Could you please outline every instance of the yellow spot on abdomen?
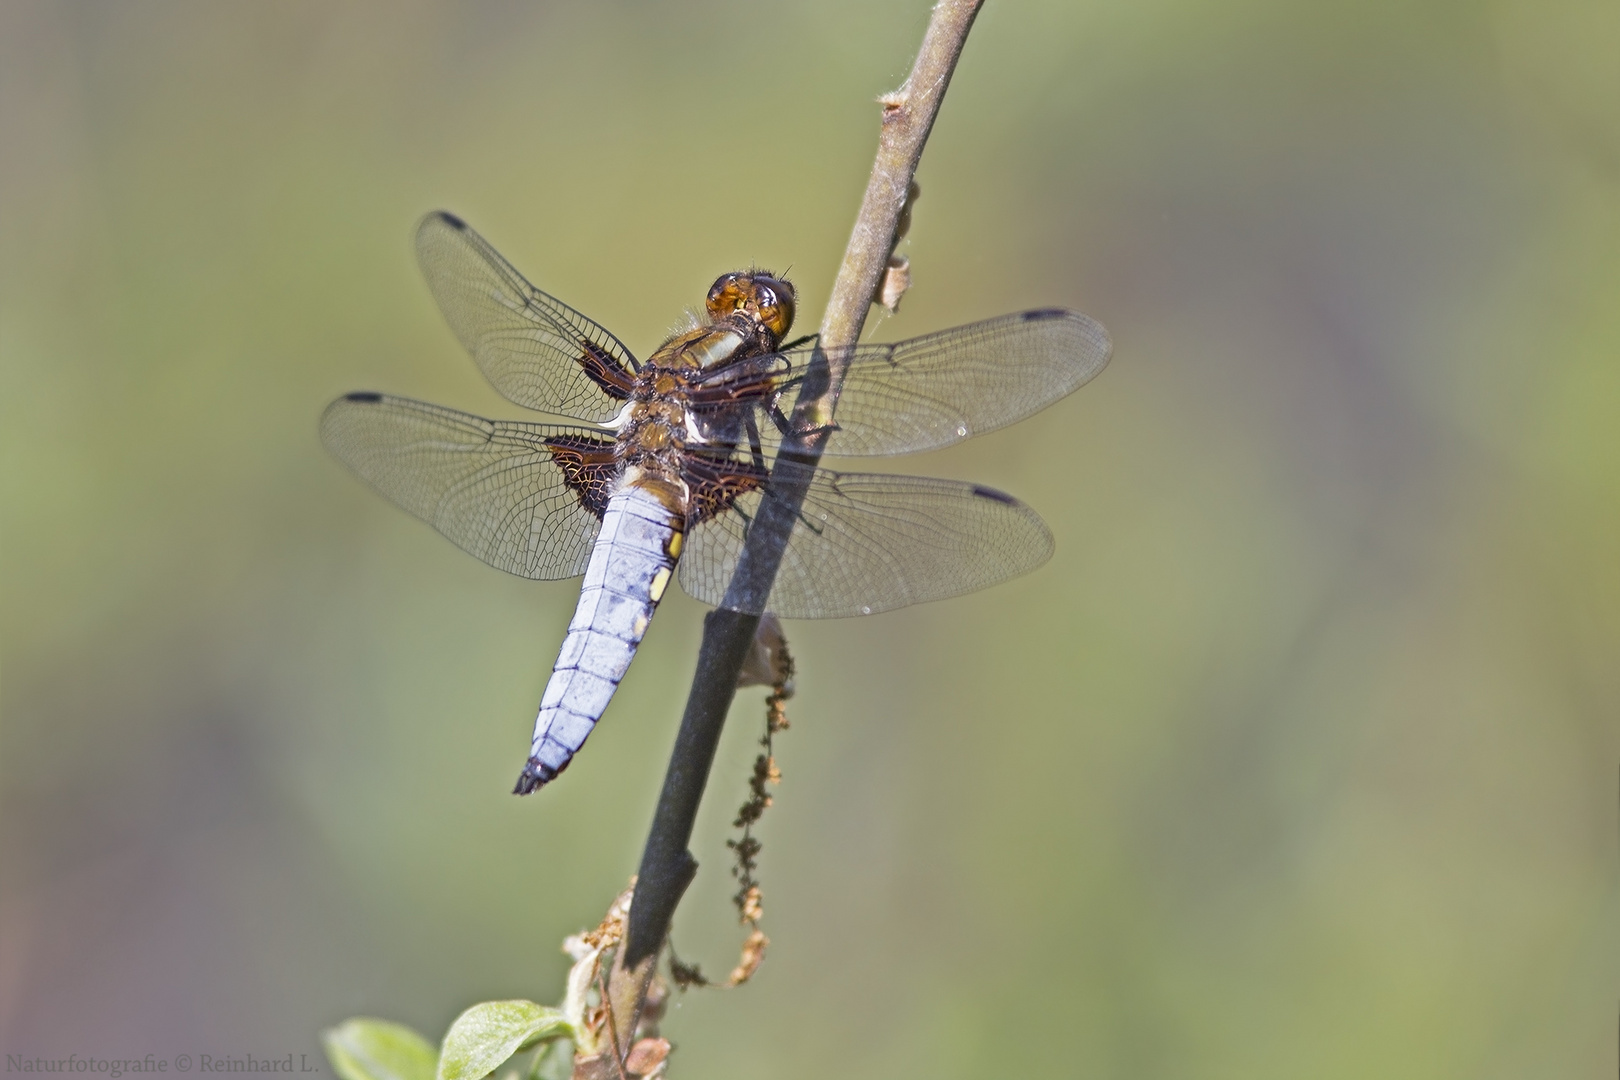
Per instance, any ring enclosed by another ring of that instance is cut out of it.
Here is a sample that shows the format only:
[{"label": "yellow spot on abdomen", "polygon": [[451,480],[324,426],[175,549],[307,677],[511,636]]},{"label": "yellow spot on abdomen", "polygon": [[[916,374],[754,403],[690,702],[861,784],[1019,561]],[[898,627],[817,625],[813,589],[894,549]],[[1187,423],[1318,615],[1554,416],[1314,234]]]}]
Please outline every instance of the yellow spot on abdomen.
[{"label": "yellow spot on abdomen", "polygon": [[683,540],[683,532],[675,531],[670,536],[665,545],[665,549],[668,556],[672,559],[678,559],[682,550]]},{"label": "yellow spot on abdomen", "polygon": [[671,577],[671,570],[667,567],[660,567],[650,581],[649,592],[650,598],[653,603],[659,603]]}]

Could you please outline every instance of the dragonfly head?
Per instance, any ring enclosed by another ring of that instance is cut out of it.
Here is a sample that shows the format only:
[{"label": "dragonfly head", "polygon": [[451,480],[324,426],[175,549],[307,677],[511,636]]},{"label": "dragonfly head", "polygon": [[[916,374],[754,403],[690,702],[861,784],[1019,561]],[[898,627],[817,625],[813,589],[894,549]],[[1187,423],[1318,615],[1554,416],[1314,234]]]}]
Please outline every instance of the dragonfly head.
[{"label": "dragonfly head", "polygon": [[728,273],[718,278],[707,295],[706,307],[712,319],[742,323],[745,332],[760,328],[770,333],[772,348],[785,336],[793,321],[795,312],[795,289],[791,283],[762,271]]}]

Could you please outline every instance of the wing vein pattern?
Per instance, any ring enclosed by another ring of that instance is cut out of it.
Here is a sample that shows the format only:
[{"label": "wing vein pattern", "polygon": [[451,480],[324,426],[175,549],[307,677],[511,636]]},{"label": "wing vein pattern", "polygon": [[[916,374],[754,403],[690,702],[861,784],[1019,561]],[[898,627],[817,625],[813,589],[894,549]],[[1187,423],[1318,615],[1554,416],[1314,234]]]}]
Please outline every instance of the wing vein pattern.
[{"label": "wing vein pattern", "polygon": [[533,410],[590,422],[605,422],[617,413],[621,401],[605,391],[593,370],[630,378],[639,366],[633,355],[614,335],[578,311],[535,288],[486,241],[460,219],[440,211],[426,216],[418,228],[416,243],[418,259],[430,289],[454,333],[495,388],[512,402]]},{"label": "wing vein pattern", "polygon": [[[971,592],[1031,570],[1049,558],[1053,544],[1049,530],[1034,511],[1014,498],[980,485],[950,480],[815,469],[765,609],[785,618],[830,618],[870,614]],[[732,510],[693,526],[678,568],[679,581],[690,595],[705,603],[721,606],[747,537],[747,531],[763,499],[774,497],[770,486],[739,496]]]},{"label": "wing vein pattern", "polygon": [[320,432],[325,446],[377,491],[438,530],[459,547],[492,566],[525,578],[550,580],[577,576],[583,572],[601,522],[569,486],[546,440],[564,437],[600,439],[601,431],[579,426],[493,421],[432,404],[381,394],[359,393],[334,400],[323,415]]},{"label": "wing vein pattern", "polygon": [[[937,449],[1022,420],[1082,386],[1106,366],[1112,351],[1111,339],[1099,323],[1085,315],[1061,309],[1043,309],[1015,313],[895,343],[856,345],[851,351],[826,453],[830,456],[892,455]],[[809,375],[816,346],[813,342],[784,353],[793,374],[785,383],[792,387]],[[770,445],[780,445],[780,428],[762,424]]]}]

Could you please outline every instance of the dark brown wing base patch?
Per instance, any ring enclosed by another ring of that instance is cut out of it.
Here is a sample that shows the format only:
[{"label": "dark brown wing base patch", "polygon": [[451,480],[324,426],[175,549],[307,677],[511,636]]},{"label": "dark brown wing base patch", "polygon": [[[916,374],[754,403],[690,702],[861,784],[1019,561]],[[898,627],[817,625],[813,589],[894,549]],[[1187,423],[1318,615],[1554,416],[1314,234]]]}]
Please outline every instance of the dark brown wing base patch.
[{"label": "dark brown wing base patch", "polygon": [[632,376],[624,370],[609,354],[587,338],[581,338],[582,353],[578,361],[586,376],[607,395],[616,400],[626,400],[630,395],[633,384]]},{"label": "dark brown wing base patch", "polygon": [[713,407],[760,401],[770,397],[777,389],[778,373],[774,371],[764,372],[750,372],[736,378],[718,379],[693,386],[688,392],[688,401],[696,406]]},{"label": "dark brown wing base patch", "polygon": [[583,506],[599,520],[604,516],[618,471],[613,442],[584,436],[562,435],[543,439],[569,488],[573,490]]},{"label": "dark brown wing base patch", "polygon": [[683,475],[690,492],[687,525],[688,529],[729,510],[738,498],[763,486],[768,479],[769,470],[750,461],[714,458],[692,453],[686,460]]}]

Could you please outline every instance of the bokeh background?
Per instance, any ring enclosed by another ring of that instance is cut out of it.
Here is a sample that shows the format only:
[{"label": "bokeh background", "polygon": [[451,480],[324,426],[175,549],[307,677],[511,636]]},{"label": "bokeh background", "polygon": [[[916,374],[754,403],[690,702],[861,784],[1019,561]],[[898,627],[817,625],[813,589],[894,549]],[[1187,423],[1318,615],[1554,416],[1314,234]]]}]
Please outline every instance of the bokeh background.
[{"label": "bokeh background", "polygon": [[[683,997],[669,1019],[676,1076],[1613,1077],[1620,956],[1616,816],[1620,691],[1620,8],[1608,1],[993,0],[977,24],[925,158],[911,239],[914,291],[874,335],[899,338],[1031,305],[1074,305],[1111,328],[1116,359],[1095,384],[1021,425],[891,470],[967,478],[1013,491],[1045,514],[1059,549],[1039,572],[986,593],[867,620],[788,626],[801,670],[763,862],[770,958],[752,987]],[[510,419],[435,312],[410,253],[415,220],[439,206],[464,215],[533,280],[602,320],[644,356],[721,271],[751,263],[790,270],[815,325],[871,164],[878,95],[902,81],[928,15],[925,3],[7,3],[0,10],[3,195],[3,878],[0,1043],[23,1054],[316,1054],[318,1030],[355,1013],[406,1021],[434,1038],[473,1000],[561,997],[564,935],[594,923],[635,866],[695,658],[702,608],[669,598],[610,713],[565,781],[526,801],[508,795],[577,586],[504,577],[382,501],[321,451],[315,420],[336,393],[378,388]],[[740,694],[696,839],[702,872],[675,926],[681,952],[723,973],[736,957],[725,844],[762,720],[761,691]]]}]

